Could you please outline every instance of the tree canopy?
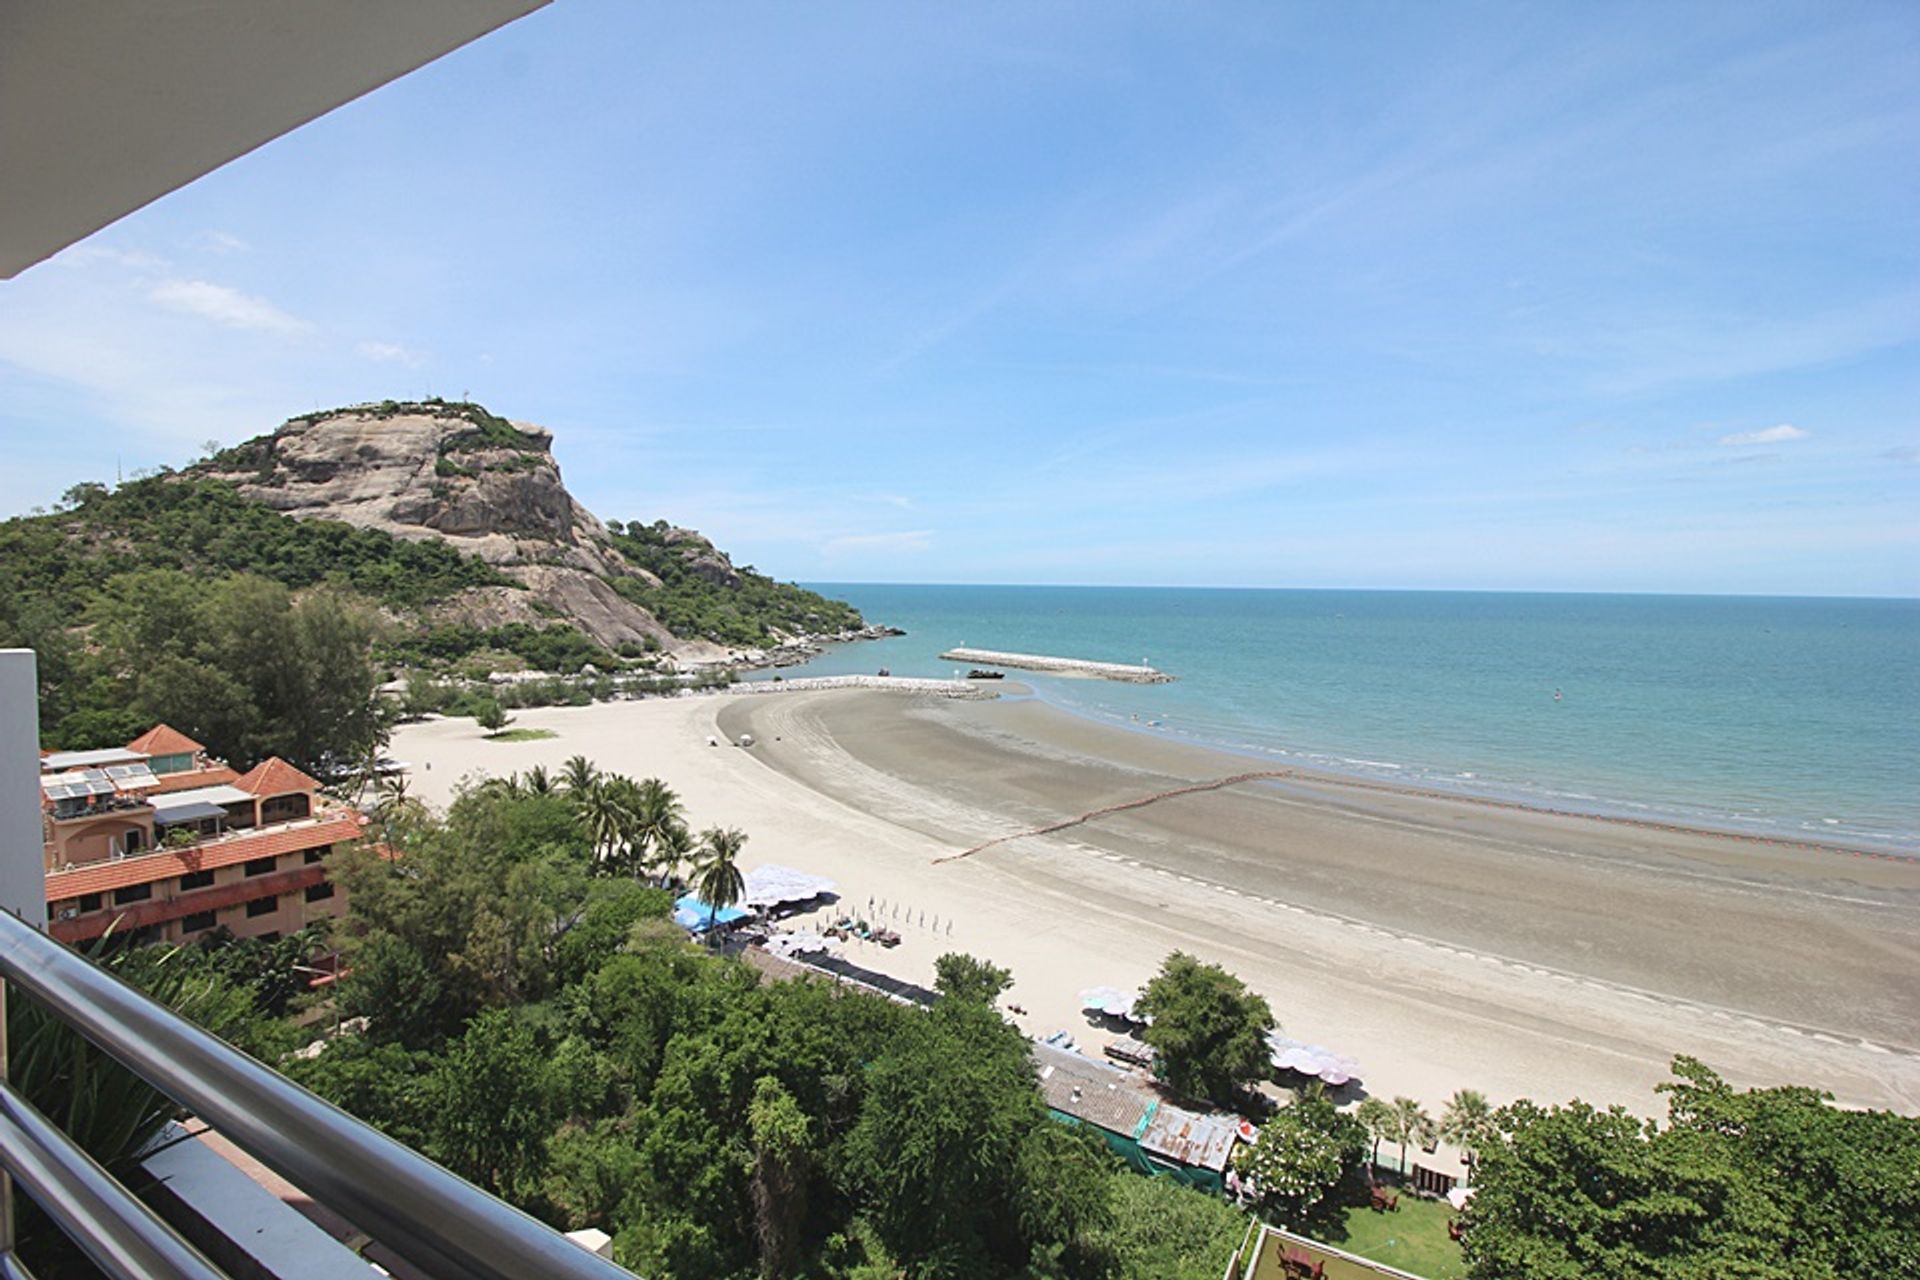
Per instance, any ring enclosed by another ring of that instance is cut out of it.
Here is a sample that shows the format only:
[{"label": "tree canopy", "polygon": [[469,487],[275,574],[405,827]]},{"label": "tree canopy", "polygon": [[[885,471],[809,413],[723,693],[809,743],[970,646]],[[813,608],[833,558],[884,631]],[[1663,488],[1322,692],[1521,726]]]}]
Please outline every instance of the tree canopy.
[{"label": "tree canopy", "polygon": [[1135,1008],[1151,1020],[1142,1037],[1154,1048],[1168,1084],[1186,1095],[1231,1104],[1240,1085],[1266,1077],[1272,1060],[1265,1035],[1276,1026],[1266,999],[1248,990],[1241,980],[1217,965],[1205,964],[1183,951],[1169,954],[1160,973],[1146,985]]},{"label": "tree canopy", "polygon": [[1580,1102],[1546,1108],[1523,1100],[1496,1113],[1497,1134],[1481,1150],[1477,1192],[1466,1212],[1466,1253],[1472,1277],[1560,1277],[1780,1280],[1795,1276],[1868,1277],[1920,1275],[1920,1121],[1886,1112],[1842,1110],[1817,1091],[1795,1087],[1735,1091],[1700,1062],[1681,1056],[1675,1060],[1666,1125],[1645,1122],[1617,1107],[1601,1110]]}]

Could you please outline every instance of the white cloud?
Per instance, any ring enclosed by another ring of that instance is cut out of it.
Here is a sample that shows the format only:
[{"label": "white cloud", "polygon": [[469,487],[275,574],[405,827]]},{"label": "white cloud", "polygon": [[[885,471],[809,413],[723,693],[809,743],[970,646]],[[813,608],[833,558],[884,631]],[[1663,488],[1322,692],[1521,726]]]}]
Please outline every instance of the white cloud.
[{"label": "white cloud", "polygon": [[822,554],[829,558],[851,553],[855,554],[873,552],[900,554],[926,552],[930,547],[931,530],[920,530],[843,536],[830,539],[822,547]]},{"label": "white cloud", "polygon": [[251,251],[251,246],[246,240],[229,232],[215,229],[203,232],[195,238],[196,246],[216,253],[229,254],[245,253]]},{"label": "white cloud", "polygon": [[311,326],[266,301],[231,288],[205,281],[171,279],[160,282],[148,292],[148,300],[169,309],[201,317],[231,328],[292,334],[307,330]]},{"label": "white cloud", "polygon": [[1807,438],[1812,433],[1788,424],[1781,424],[1770,428],[1734,433],[1720,437],[1718,444],[1725,446],[1738,447],[1788,442]]},{"label": "white cloud", "polygon": [[359,355],[368,360],[383,363],[397,363],[417,368],[424,361],[422,354],[400,344],[376,341],[363,341],[355,347]]}]

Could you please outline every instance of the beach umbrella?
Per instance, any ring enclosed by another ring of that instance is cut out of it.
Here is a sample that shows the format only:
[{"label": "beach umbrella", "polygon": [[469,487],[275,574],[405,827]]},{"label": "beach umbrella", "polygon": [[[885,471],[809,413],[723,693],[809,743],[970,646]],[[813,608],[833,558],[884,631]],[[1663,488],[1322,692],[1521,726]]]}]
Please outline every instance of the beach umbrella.
[{"label": "beach umbrella", "polygon": [[1303,1047],[1289,1049],[1282,1053],[1276,1061],[1283,1068],[1311,1075],[1318,1075],[1323,1066],[1322,1061]]},{"label": "beach umbrella", "polygon": [[1319,1078],[1326,1084],[1337,1087],[1348,1083],[1351,1078],[1348,1074],[1335,1068],[1330,1068],[1319,1072]]},{"label": "beach umbrella", "polygon": [[1462,1210],[1475,1192],[1475,1188],[1470,1186],[1456,1186],[1448,1191],[1446,1197],[1449,1204],[1456,1210]]}]

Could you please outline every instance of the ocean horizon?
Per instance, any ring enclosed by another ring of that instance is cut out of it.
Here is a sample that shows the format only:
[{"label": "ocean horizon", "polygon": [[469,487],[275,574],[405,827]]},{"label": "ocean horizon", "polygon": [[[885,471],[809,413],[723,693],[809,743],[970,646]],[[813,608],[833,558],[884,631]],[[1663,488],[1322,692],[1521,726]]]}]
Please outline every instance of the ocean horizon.
[{"label": "ocean horizon", "polygon": [[959,645],[1157,666],[1176,681],[1146,686],[1009,671],[1043,700],[1080,716],[1291,766],[1556,810],[1659,821],[1789,840],[1808,840],[1920,855],[1920,599],[1716,596],[1410,590],[807,583],[908,635],[838,646],[783,677],[869,672],[952,677],[957,669],[938,654]]}]

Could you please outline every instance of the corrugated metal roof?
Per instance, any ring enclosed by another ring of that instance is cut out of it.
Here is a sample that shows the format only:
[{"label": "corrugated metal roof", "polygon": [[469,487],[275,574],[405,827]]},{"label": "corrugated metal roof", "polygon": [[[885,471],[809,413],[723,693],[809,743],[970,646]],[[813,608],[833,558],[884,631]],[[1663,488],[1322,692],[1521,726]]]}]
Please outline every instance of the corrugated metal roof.
[{"label": "corrugated metal roof", "polygon": [[148,755],[139,751],[125,748],[106,748],[89,750],[52,752],[42,757],[41,764],[43,772],[58,772],[71,769],[98,767],[110,764],[144,763],[149,759]]},{"label": "corrugated metal roof", "polygon": [[1221,1172],[1225,1170],[1238,1129],[1237,1117],[1192,1112],[1169,1104],[1162,1104],[1151,1118],[1140,1143],[1145,1150],[1186,1165]]},{"label": "corrugated metal roof", "polygon": [[170,850],[105,861],[47,874],[46,893],[49,903],[169,878],[195,871],[211,870],[259,858],[305,850],[359,838],[364,819],[352,812],[318,820],[305,820],[261,831],[208,841],[183,850]]},{"label": "corrugated metal roof", "polygon": [[1040,1043],[1032,1045],[1041,1088],[1049,1108],[1130,1138],[1138,1137],[1143,1123],[1158,1102],[1157,1095],[1124,1072],[1083,1055]]}]

